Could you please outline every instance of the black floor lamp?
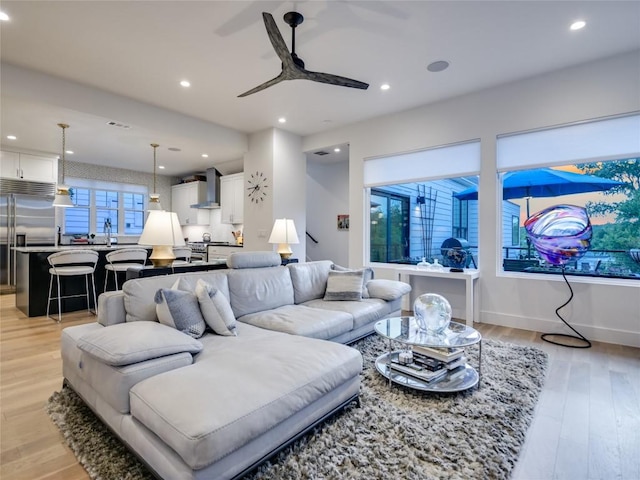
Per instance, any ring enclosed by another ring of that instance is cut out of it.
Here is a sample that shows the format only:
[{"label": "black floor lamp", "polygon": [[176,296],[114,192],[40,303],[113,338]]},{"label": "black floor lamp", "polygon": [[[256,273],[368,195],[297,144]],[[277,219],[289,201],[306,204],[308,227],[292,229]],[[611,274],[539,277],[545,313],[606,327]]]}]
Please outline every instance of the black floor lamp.
[{"label": "black floor lamp", "polygon": [[[544,260],[553,265],[561,267],[563,278],[570,291],[570,297],[566,302],[555,310],[557,317],[576,335],[559,333],[545,333],[541,335],[542,340],[557,345],[572,348],[588,348],[592,346],[591,342],[574,328],[561,316],[559,311],[570,303],[575,295],[566,275],[565,268],[567,263],[578,260],[589,250],[592,233],[592,229],[588,215],[584,208],[572,205],[561,204],[547,208],[529,217],[524,224],[526,233],[532,244]],[[576,340],[580,343],[563,343],[561,339],[569,339]]]}]

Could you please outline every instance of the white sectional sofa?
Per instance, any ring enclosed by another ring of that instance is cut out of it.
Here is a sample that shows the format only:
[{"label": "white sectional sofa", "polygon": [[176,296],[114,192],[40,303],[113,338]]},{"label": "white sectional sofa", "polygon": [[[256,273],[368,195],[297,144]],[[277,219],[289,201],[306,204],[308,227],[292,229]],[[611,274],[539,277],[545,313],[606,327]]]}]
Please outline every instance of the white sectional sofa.
[{"label": "white sectional sofa", "polygon": [[[143,278],[127,281],[121,291],[100,295],[97,323],[64,328],[61,338],[64,380],[147,466],[157,477],[165,479],[217,479],[238,478],[321,421],[358,399],[362,358],[358,351],[343,344],[371,334],[375,321],[399,313],[401,297],[411,289],[404,283],[385,280],[369,280],[359,272],[334,273],[336,267],[329,261],[280,265],[280,257],[274,252],[243,252],[231,255],[227,270]],[[195,291],[206,284],[210,295],[229,307],[233,325],[227,322],[228,331],[218,334],[207,330],[199,339],[157,321],[158,292],[173,288]],[[354,290],[353,276],[360,279],[360,297]],[[351,300],[332,300],[328,298],[355,298]]]}]

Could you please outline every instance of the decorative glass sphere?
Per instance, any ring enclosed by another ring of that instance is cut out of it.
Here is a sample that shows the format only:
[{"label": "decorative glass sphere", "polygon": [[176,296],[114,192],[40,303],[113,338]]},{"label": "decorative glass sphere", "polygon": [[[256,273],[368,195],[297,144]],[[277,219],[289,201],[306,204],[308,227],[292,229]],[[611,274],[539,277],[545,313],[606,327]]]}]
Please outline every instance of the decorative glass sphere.
[{"label": "decorative glass sphere", "polygon": [[419,330],[425,332],[430,335],[438,335],[444,332],[450,323],[452,315],[452,309],[447,299],[440,295],[432,293],[428,293],[419,296],[415,301],[413,306],[414,314]]}]

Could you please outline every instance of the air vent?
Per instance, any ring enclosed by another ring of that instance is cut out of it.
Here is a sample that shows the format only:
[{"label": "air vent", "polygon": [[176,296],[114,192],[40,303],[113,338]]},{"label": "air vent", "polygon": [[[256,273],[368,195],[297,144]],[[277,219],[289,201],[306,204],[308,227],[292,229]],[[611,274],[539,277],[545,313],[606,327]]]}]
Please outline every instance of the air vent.
[{"label": "air vent", "polygon": [[132,128],[130,126],[122,123],[113,121],[111,121],[107,122],[107,126],[108,125],[120,128],[128,129]]},{"label": "air vent", "polygon": [[330,153],[326,151],[318,151],[313,153],[316,155],[323,156],[325,155],[327,155]]},{"label": "air vent", "polygon": [[181,150],[180,148],[174,147],[169,147],[168,150],[174,152],[180,152]]}]

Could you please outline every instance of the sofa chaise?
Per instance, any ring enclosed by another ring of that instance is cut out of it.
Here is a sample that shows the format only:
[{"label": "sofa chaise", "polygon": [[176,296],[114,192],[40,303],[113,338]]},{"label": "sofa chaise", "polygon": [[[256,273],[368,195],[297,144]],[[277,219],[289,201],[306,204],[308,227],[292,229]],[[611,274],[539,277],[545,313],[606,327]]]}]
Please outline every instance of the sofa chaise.
[{"label": "sofa chaise", "polygon": [[[127,280],[122,291],[103,293],[99,299],[97,322],[63,329],[61,346],[65,384],[73,388],[106,425],[160,478],[167,479],[224,479],[240,477],[323,420],[358,399],[363,358],[357,350],[345,345],[371,333],[376,320],[399,314],[401,297],[411,289],[406,283],[371,279],[366,270],[344,271],[328,261],[280,265],[280,256],[273,252],[239,252],[229,256],[228,269]],[[194,299],[200,310],[195,312]]]}]

